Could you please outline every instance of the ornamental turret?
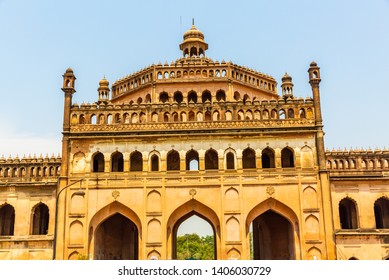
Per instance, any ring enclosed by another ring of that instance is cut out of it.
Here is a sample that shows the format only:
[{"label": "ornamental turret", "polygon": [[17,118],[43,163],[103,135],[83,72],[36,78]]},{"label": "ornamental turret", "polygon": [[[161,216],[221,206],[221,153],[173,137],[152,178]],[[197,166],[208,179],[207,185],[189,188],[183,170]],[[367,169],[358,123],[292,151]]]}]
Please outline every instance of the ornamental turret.
[{"label": "ornamental turret", "polygon": [[282,95],[284,99],[293,98],[293,88],[292,77],[286,73],[285,74],[282,78],[282,82],[281,86],[282,90]]},{"label": "ornamental turret", "polygon": [[180,44],[180,48],[183,52],[183,56],[186,57],[200,57],[205,56],[205,52],[208,48],[208,44],[204,41],[204,34],[195,27],[194,23],[193,21],[192,25],[191,29],[190,29],[184,33],[183,37],[184,41]]},{"label": "ornamental turret", "polygon": [[107,102],[109,99],[109,93],[110,91],[109,86],[109,82],[104,76],[104,78],[100,80],[99,84],[98,93],[98,101],[101,102]]}]

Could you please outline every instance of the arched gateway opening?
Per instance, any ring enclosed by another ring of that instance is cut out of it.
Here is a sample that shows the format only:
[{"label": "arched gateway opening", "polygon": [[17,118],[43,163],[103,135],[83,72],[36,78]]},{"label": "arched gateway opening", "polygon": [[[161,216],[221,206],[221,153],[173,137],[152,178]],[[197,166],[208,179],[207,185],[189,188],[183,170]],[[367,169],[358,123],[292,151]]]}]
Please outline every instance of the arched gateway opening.
[{"label": "arched gateway opening", "polygon": [[138,231],[136,225],[129,219],[118,213],[117,213],[112,216],[100,224],[96,230],[95,234],[94,245],[95,249],[94,256],[95,260],[138,260]]},{"label": "arched gateway opening", "polygon": [[173,259],[184,260],[216,260],[215,248],[216,250],[215,232],[211,224],[207,220],[207,219],[198,214],[194,211],[192,211],[176,222],[173,231]]},{"label": "arched gateway opening", "polygon": [[272,198],[270,198],[255,207],[248,215],[246,224],[248,237],[250,241],[251,255],[251,259],[258,260],[294,260],[300,258],[299,237],[298,220],[296,215],[289,207],[278,201]]},{"label": "arched gateway opening", "polygon": [[287,219],[271,210],[270,209],[253,220],[252,227],[252,247],[253,249],[252,256],[254,260],[280,260],[295,259],[294,252],[294,246],[292,226]]},{"label": "arched gateway opening", "polygon": [[93,217],[91,220],[89,230],[89,256],[96,260],[138,260],[140,255],[140,247],[141,225],[140,220],[136,214],[130,209],[124,205],[116,201],[99,210]]},{"label": "arched gateway opening", "polygon": [[[180,227],[186,223],[190,223],[190,227],[196,228],[193,232],[198,233],[199,232],[196,224],[192,223],[196,220],[206,224],[211,228],[211,232],[213,235],[211,242],[213,246],[213,256],[209,259],[217,259],[220,254],[220,224],[218,216],[212,209],[200,202],[194,199],[192,199],[174,210],[170,216],[167,223],[167,237],[168,245],[167,259],[178,259],[177,246],[178,241],[185,244],[179,244],[179,246],[186,246],[186,240],[178,240],[178,233],[181,232]],[[192,251],[188,259],[196,259],[196,252]],[[192,236],[188,236],[188,246],[191,237],[195,239],[200,237]],[[201,236],[200,240],[195,241],[198,243],[210,241],[205,239],[201,242]],[[186,258],[183,253],[180,256]]]}]

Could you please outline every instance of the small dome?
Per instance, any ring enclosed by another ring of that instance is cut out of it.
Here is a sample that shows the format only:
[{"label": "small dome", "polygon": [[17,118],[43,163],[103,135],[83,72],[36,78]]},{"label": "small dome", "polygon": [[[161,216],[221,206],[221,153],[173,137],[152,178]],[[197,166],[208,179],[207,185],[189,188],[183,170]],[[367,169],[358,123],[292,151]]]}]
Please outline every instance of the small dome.
[{"label": "small dome", "polygon": [[69,67],[68,69],[67,67],[66,73],[73,73],[73,70]]},{"label": "small dome", "polygon": [[316,67],[317,65],[318,64],[314,61],[312,61],[310,65],[312,67]]},{"label": "small dome", "polygon": [[109,85],[109,81],[105,78],[105,76],[100,80],[99,85],[102,86],[108,86]]},{"label": "small dome", "polygon": [[204,41],[204,34],[199,30],[194,26],[196,25],[192,25],[191,29],[185,32],[183,36],[184,42],[191,39],[201,39],[201,41]]},{"label": "small dome", "polygon": [[283,83],[284,82],[293,80],[292,79],[292,77],[286,72],[282,78]]}]

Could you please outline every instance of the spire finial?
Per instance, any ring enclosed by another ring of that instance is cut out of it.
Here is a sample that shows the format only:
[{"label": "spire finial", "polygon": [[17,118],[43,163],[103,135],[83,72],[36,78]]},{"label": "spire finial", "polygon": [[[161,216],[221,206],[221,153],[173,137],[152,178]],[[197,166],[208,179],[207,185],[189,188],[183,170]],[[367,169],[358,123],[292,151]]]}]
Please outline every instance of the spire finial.
[{"label": "spire finial", "polygon": [[194,23],[194,18],[192,18],[192,25],[196,25]]}]

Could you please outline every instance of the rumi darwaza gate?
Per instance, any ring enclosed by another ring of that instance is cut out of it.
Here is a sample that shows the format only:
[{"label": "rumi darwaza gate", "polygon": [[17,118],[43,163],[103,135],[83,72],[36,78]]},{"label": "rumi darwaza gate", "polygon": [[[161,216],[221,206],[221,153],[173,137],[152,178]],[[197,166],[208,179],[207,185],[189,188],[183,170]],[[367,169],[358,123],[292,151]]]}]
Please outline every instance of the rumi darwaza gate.
[{"label": "rumi darwaza gate", "polygon": [[105,78],[99,82],[97,102],[79,105],[72,102],[76,78],[71,68],[67,69],[63,76],[64,105],[62,151],[61,157],[31,157],[0,159],[0,259],[98,259],[177,259],[177,230],[184,221],[195,215],[209,223],[214,233],[214,258],[222,260],[233,259],[370,259],[381,260],[389,258],[389,150],[325,150],[320,99],[320,69],[314,61],[309,66],[307,78],[312,90],[312,96],[305,99],[294,97],[292,77],[286,74],[281,79],[281,95],[277,91],[277,82],[273,77],[229,62],[218,62],[204,56],[208,47],[203,34],[193,25],[183,36],[183,41],[179,46],[183,56],[170,64],[155,64],[114,82],[111,87]]}]

